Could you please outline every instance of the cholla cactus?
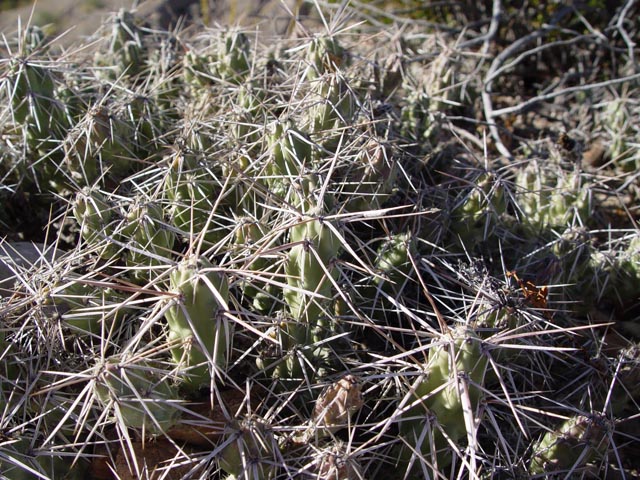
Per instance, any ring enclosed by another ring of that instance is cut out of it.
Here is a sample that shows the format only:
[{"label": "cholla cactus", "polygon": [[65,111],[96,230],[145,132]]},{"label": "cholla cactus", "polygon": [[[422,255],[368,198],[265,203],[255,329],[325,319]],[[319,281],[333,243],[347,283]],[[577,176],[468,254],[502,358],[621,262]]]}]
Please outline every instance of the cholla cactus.
[{"label": "cholla cactus", "polygon": [[[263,275],[268,272],[269,260],[263,256],[257,251],[264,236],[265,227],[261,223],[250,218],[241,218],[237,220],[238,226],[234,238],[234,242],[239,254],[238,261],[244,258],[249,269]],[[265,312],[269,311],[273,304],[276,293],[274,285],[259,280],[255,278],[250,278],[241,281],[240,286],[244,296],[251,301],[254,308],[260,312]]]},{"label": "cholla cactus", "polygon": [[636,171],[640,162],[640,151],[635,140],[634,123],[633,119],[640,110],[629,97],[620,97],[612,100],[607,103],[602,115],[602,122],[606,132],[610,138],[609,151],[610,155],[616,166],[619,166],[622,171],[628,172],[632,172]]},{"label": "cholla cactus", "polygon": [[588,223],[592,209],[591,200],[587,181],[577,172],[564,172],[559,168],[554,171],[545,168],[536,162],[532,162],[518,172],[515,183],[517,204],[523,221],[533,232],[540,233],[543,229],[562,227],[563,231],[568,226],[582,226]]},{"label": "cholla cactus", "polygon": [[410,232],[398,234],[384,241],[378,249],[375,264],[377,271],[381,276],[374,278],[374,283],[388,293],[398,296],[402,290],[413,268],[410,257],[417,254],[417,248],[415,242]]},{"label": "cholla cactus", "polygon": [[613,379],[613,386],[607,385],[607,390],[611,389],[609,400],[609,405],[606,405],[617,418],[623,418],[627,411],[633,412],[640,401],[640,344],[636,343],[620,351],[612,368],[616,373]]},{"label": "cholla cactus", "polygon": [[98,72],[108,72],[104,76],[108,79],[117,79],[123,76],[134,77],[142,71],[145,66],[147,52],[143,44],[143,30],[138,26],[137,21],[133,13],[122,8],[112,20],[112,29],[109,41],[109,47],[106,53],[100,51],[96,53],[94,61],[98,67],[103,67]]},{"label": "cholla cactus", "polygon": [[203,236],[206,241],[214,243],[220,240],[223,235],[216,226],[214,220],[211,216],[216,199],[221,189],[214,175],[212,168],[204,158],[198,157],[196,153],[179,150],[168,158],[169,168],[165,178],[164,191],[170,203],[169,212],[172,224],[186,237],[194,237]]},{"label": "cholla cactus", "polygon": [[96,375],[94,389],[96,397],[105,408],[113,408],[115,418],[123,427],[139,429],[146,435],[156,435],[164,433],[180,419],[180,411],[177,407],[177,402],[179,398],[176,386],[172,382],[171,378],[167,377],[160,365],[148,360],[137,360],[129,355],[118,355],[106,359],[98,363],[95,368]]},{"label": "cholla cactus", "polygon": [[55,169],[53,168],[62,157],[61,142],[64,138],[71,125],[71,120],[62,104],[56,97],[56,81],[54,71],[44,63],[37,62],[20,58],[13,58],[10,62],[8,76],[3,84],[5,92],[11,104],[11,115],[13,120],[21,130],[26,145],[31,153],[42,157],[39,161],[42,179],[49,182],[55,182]]},{"label": "cholla cactus", "polygon": [[87,244],[96,249],[99,256],[105,260],[113,259],[119,255],[121,249],[113,240],[117,240],[119,236],[116,232],[116,225],[115,221],[114,208],[110,206],[105,195],[98,190],[93,188],[85,187],[82,191],[77,194],[73,208],[73,213],[76,220],[80,225],[82,237]]},{"label": "cholla cactus", "polygon": [[148,142],[144,134],[137,130],[135,124],[116,114],[108,107],[104,105],[96,105],[87,111],[84,117],[70,130],[64,143],[65,156],[64,160],[72,180],[82,186],[91,184],[102,176],[108,175],[117,179],[121,179],[136,167],[137,157],[143,153],[142,145]]},{"label": "cholla cactus", "polygon": [[347,51],[342,47],[337,39],[329,36],[321,36],[312,40],[309,44],[306,55],[308,65],[304,77],[310,80],[317,78],[326,73],[331,73],[347,67],[350,63],[350,59]]},{"label": "cholla cactus", "polygon": [[193,95],[197,95],[199,92],[204,90],[212,85],[214,81],[212,70],[212,65],[215,60],[214,55],[198,54],[194,50],[190,50],[183,56],[183,66],[182,71],[184,83],[189,87]]},{"label": "cholla cactus", "polygon": [[323,312],[322,299],[328,299],[332,298],[333,284],[339,273],[334,263],[341,250],[341,242],[327,221],[313,216],[305,216],[300,223],[290,229],[290,240],[294,244],[289,252],[285,268],[287,283],[290,288],[284,291],[284,297],[293,318],[309,327],[317,324]]},{"label": "cholla cactus", "polygon": [[470,436],[475,436],[474,424],[480,401],[483,397],[483,386],[488,359],[482,348],[482,340],[472,331],[465,327],[459,327],[445,334],[429,349],[428,360],[423,373],[414,383],[408,396],[409,402],[412,406],[404,413],[400,426],[405,441],[412,447],[410,451],[406,446],[401,453],[401,458],[408,458],[414,449],[429,458],[438,469],[446,468],[451,461],[452,446]]},{"label": "cholla cactus", "polygon": [[95,287],[84,283],[78,279],[70,279],[55,287],[52,296],[54,302],[57,306],[64,324],[70,326],[73,332],[80,335],[105,336],[110,335],[117,330],[125,316],[132,314],[135,310],[127,306],[126,297],[120,293],[110,288]]},{"label": "cholla cactus", "polygon": [[311,143],[302,132],[298,131],[292,124],[285,124],[278,122],[272,126],[267,138],[269,147],[270,155],[266,168],[266,182],[272,192],[280,197],[285,198],[291,185],[304,171],[304,167],[310,165],[312,149]]},{"label": "cholla cactus", "polygon": [[543,437],[534,447],[529,472],[534,475],[560,473],[570,471],[579,473],[584,465],[605,453],[608,446],[608,428],[606,419],[597,415],[592,416],[576,415],[568,419],[557,428],[546,433]]},{"label": "cholla cactus", "polygon": [[629,242],[626,249],[614,248],[593,249],[587,265],[584,269],[586,281],[581,282],[584,288],[591,292],[590,299],[609,304],[622,311],[635,301],[640,295],[640,235],[635,234]]},{"label": "cholla cactus", "polygon": [[221,39],[218,52],[217,60],[214,73],[216,77],[230,83],[239,84],[245,79],[249,72],[250,68],[250,43],[248,38],[243,32],[232,32]]},{"label": "cholla cactus", "polygon": [[502,179],[493,172],[483,172],[472,180],[470,188],[463,191],[457,200],[451,215],[451,228],[463,245],[467,246],[478,240],[487,238],[507,211],[507,205],[505,188]]},{"label": "cholla cactus", "polygon": [[339,144],[342,130],[351,124],[352,117],[355,113],[356,105],[355,95],[345,80],[340,74],[326,74],[315,81],[310,92],[310,100],[312,104],[308,111],[307,128],[325,149],[329,151],[335,151]]},{"label": "cholla cactus", "polygon": [[392,153],[393,149],[376,138],[370,138],[357,153],[354,162],[349,164],[345,173],[345,179],[341,181],[339,194],[340,198],[344,200],[343,205],[346,211],[359,211],[378,210],[388,200],[396,187],[399,167]]},{"label": "cholla cactus", "polygon": [[221,451],[217,458],[220,468],[234,478],[251,478],[257,480],[267,480],[275,477],[277,472],[277,459],[275,453],[277,449],[277,443],[271,430],[263,423],[253,418],[246,418],[239,421],[235,421],[228,427],[229,433],[225,436]]},{"label": "cholla cactus", "polygon": [[182,261],[170,275],[170,292],[176,295],[165,314],[169,332],[168,337],[173,346],[171,350],[172,358],[180,370],[184,372],[184,383],[190,389],[195,390],[204,385],[209,386],[212,380],[222,374],[217,370],[226,368],[227,357],[231,350],[232,326],[223,313],[228,310],[229,288],[226,277],[223,273],[213,270],[213,265],[205,259],[190,257]]},{"label": "cholla cactus", "polygon": [[166,263],[166,259],[171,257],[176,239],[175,233],[165,224],[164,211],[158,203],[137,201],[131,204],[125,219],[125,224],[121,231],[122,237],[129,240],[128,247],[125,253],[126,264],[132,268],[132,275],[135,280],[144,281],[150,278],[149,269],[162,266]]}]

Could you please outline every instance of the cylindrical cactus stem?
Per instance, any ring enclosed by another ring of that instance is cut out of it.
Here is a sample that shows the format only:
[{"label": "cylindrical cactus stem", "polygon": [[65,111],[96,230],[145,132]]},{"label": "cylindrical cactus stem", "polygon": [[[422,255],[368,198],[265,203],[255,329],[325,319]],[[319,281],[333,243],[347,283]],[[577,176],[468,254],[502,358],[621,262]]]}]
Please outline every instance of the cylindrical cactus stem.
[{"label": "cylindrical cactus stem", "polygon": [[278,463],[275,456],[277,444],[272,432],[264,423],[252,418],[245,418],[241,420],[232,422],[224,439],[222,450],[217,458],[220,468],[235,478],[250,478],[256,480],[267,480],[276,477]]},{"label": "cylindrical cactus stem", "polygon": [[22,123],[26,121],[28,116],[33,114],[35,108],[39,101],[49,102],[53,99],[55,87],[54,79],[50,72],[44,67],[33,62],[29,62],[23,59],[17,58],[10,61],[8,82],[5,84],[8,89],[8,96],[11,102],[11,110],[12,116],[16,123]]},{"label": "cylindrical cactus stem", "polygon": [[143,44],[142,37],[142,31],[137,24],[136,19],[133,13],[122,8],[116,15],[113,20],[109,48],[107,54],[100,51],[96,52],[94,61],[97,66],[106,68],[98,71],[110,79],[115,79],[124,76],[129,77],[133,77],[141,72],[145,66],[146,58],[147,53]]},{"label": "cylindrical cactus stem", "polygon": [[[4,84],[11,103],[11,109],[12,119],[21,126],[28,149],[31,153],[36,153],[48,161],[43,162],[45,170],[50,162],[56,163],[63,157],[60,147],[60,142],[65,136],[71,125],[71,121],[62,105],[55,97],[56,81],[53,72],[50,68],[38,63],[20,58],[15,58],[10,61],[8,80]],[[50,171],[45,175],[52,175]],[[47,170],[54,171],[53,167]]]},{"label": "cylindrical cactus stem", "polygon": [[347,52],[339,43],[337,39],[327,36],[322,36],[312,40],[308,48],[306,56],[308,65],[304,75],[306,79],[314,79],[319,77],[326,73],[336,72],[340,69],[345,68],[349,65],[349,57]]},{"label": "cylindrical cactus stem", "polygon": [[608,422],[605,417],[597,415],[588,416],[584,415],[576,415],[569,418],[556,429],[548,432],[535,444],[529,469],[529,473],[534,475],[551,474],[555,472],[564,473],[570,470],[579,474],[579,469],[598,456],[604,454],[608,448],[609,430]]},{"label": "cylindrical cactus stem", "polygon": [[341,186],[340,193],[345,199],[344,208],[348,211],[365,211],[379,209],[390,196],[396,186],[397,174],[397,161],[388,150],[388,146],[376,138],[369,138],[358,152],[354,162],[347,174],[348,180]]},{"label": "cylindrical cactus stem", "polygon": [[492,172],[483,172],[469,180],[470,187],[463,190],[456,200],[451,216],[451,226],[452,232],[455,236],[454,241],[462,243],[463,246],[467,247],[480,239],[486,238],[506,212],[507,208],[503,183],[499,177]]},{"label": "cylindrical cactus stem", "polygon": [[211,58],[206,56],[197,54],[194,50],[188,50],[183,57],[183,66],[182,70],[184,82],[192,89],[194,93],[211,85],[212,81],[210,69]]},{"label": "cylindrical cactus stem", "polygon": [[126,253],[126,261],[127,265],[134,268],[133,277],[138,280],[144,281],[150,279],[150,269],[167,264],[165,259],[171,257],[176,238],[175,234],[164,222],[164,211],[159,204],[151,202],[136,202],[131,205],[126,217],[126,223],[121,233],[123,237],[130,241]]},{"label": "cylindrical cactus stem", "polygon": [[384,241],[378,249],[375,264],[377,270],[383,277],[374,277],[374,283],[379,286],[388,293],[392,293],[397,294],[402,291],[402,286],[407,280],[413,267],[410,260],[410,255],[417,255],[417,248],[414,240],[410,232],[393,235]]},{"label": "cylindrical cactus stem", "polygon": [[248,38],[243,32],[231,32],[223,38],[220,44],[218,54],[217,73],[222,80],[236,84],[240,84],[250,72],[250,43]]},{"label": "cylindrical cactus stem", "polygon": [[219,375],[216,370],[225,368],[232,341],[232,326],[223,313],[228,309],[229,287],[225,274],[214,270],[213,264],[203,258],[189,257],[182,261],[170,275],[170,292],[176,295],[165,314],[169,331],[169,339],[173,345],[171,352],[173,360],[185,373],[184,381],[186,386],[194,390],[204,385],[210,385],[212,379]]},{"label": "cylindrical cactus stem", "polygon": [[437,426],[431,425],[432,436],[424,436],[421,444],[414,447],[428,457],[434,451],[445,449],[437,458],[439,467],[446,467],[451,461],[450,451],[446,447],[449,441],[458,442],[469,434],[468,429],[471,419],[465,417],[476,413],[483,394],[483,386],[488,360],[482,348],[482,340],[472,331],[466,327],[459,327],[442,336],[429,350],[428,360],[423,377],[413,385],[412,402],[418,402],[404,414],[401,430],[410,443],[421,437],[420,432],[424,427],[425,413],[432,417]]},{"label": "cylindrical cactus stem", "polygon": [[289,252],[285,268],[287,284],[291,287],[285,290],[284,297],[293,318],[297,321],[302,322],[312,328],[317,326],[323,311],[323,305],[330,310],[326,300],[331,298],[333,290],[333,282],[338,278],[338,271],[335,265],[335,260],[341,252],[341,242],[328,221],[316,216],[304,216],[299,224],[291,228],[290,235],[291,242],[295,244]]},{"label": "cylindrical cactus stem", "polygon": [[140,429],[147,435],[160,435],[176,424],[180,417],[180,411],[176,404],[179,399],[177,388],[169,377],[154,362],[144,359],[140,360],[122,355],[118,355],[106,359],[97,364],[95,368],[96,373],[94,391],[96,397],[105,408],[113,408],[115,420],[123,423],[124,427]]},{"label": "cylindrical cactus stem", "polygon": [[317,80],[312,89],[310,99],[313,103],[308,112],[308,130],[328,151],[334,151],[338,146],[342,132],[340,130],[350,124],[356,108],[356,101],[353,94],[344,78],[338,74],[327,74]]},{"label": "cylindrical cactus stem", "polygon": [[110,288],[95,287],[76,279],[68,279],[56,286],[55,291],[52,296],[64,323],[70,327],[76,333],[80,335],[105,335],[117,328],[124,316],[134,311],[126,303],[126,297],[120,293]]},{"label": "cylindrical cactus stem", "polygon": [[[261,257],[259,251],[256,251],[260,242],[264,236],[263,226],[259,222],[245,216],[237,221],[238,226],[235,233],[234,240],[235,249],[241,255],[246,258],[246,268],[253,272],[264,273],[269,267],[270,262],[267,258]],[[240,282],[240,287],[245,297],[250,300],[254,308],[262,313],[268,311],[273,304],[275,292],[274,286],[258,279],[252,277],[244,279]]]},{"label": "cylindrical cactus stem", "polygon": [[587,182],[582,178],[579,172],[564,172],[559,169],[547,169],[534,162],[519,171],[516,177],[516,199],[523,222],[529,229],[537,233],[547,228],[556,227],[566,227],[572,225],[588,225],[592,208],[592,200]]},{"label": "cylindrical cactus stem", "polygon": [[81,236],[90,246],[96,249],[98,255],[105,260],[113,259],[119,255],[121,249],[113,240],[119,238],[115,230],[113,207],[109,205],[104,194],[94,188],[86,187],[76,195],[76,197],[73,208],[73,213],[81,228]]},{"label": "cylindrical cactus stem", "polygon": [[220,240],[225,234],[216,228],[214,220],[209,218],[214,206],[220,187],[206,163],[193,152],[178,150],[175,154],[168,158],[168,171],[165,180],[165,192],[170,204],[169,210],[172,224],[186,237],[204,236],[205,241],[214,243]]},{"label": "cylindrical cactus stem", "polygon": [[291,123],[285,124],[278,122],[272,126],[267,139],[270,151],[270,156],[265,170],[267,184],[273,193],[284,198],[292,182],[304,171],[304,166],[311,162],[312,144],[303,133],[297,130]]}]

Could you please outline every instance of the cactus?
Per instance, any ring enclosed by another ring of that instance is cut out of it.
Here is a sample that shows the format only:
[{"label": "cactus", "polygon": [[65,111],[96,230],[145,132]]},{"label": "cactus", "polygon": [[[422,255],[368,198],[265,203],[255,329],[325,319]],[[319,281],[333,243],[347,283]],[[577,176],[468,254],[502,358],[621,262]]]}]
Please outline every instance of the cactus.
[{"label": "cactus", "polygon": [[208,260],[191,257],[183,260],[170,275],[170,292],[176,295],[165,313],[169,332],[168,339],[172,344],[171,353],[173,360],[180,370],[184,372],[184,385],[194,391],[204,385],[209,386],[211,381],[222,376],[218,370],[226,367],[227,357],[231,350],[232,326],[223,313],[228,309],[229,295],[229,286],[224,274],[213,270],[213,266]]},{"label": "cactus", "polygon": [[547,228],[587,225],[591,216],[592,206],[589,194],[588,182],[584,180],[578,172],[563,172],[559,175],[551,173],[548,169],[542,168],[537,162],[533,162],[519,171],[515,181],[517,192],[517,204],[521,214],[523,223],[529,226],[531,231],[538,233]]},{"label": "cactus", "polygon": [[125,427],[139,429],[146,435],[156,435],[163,434],[172,426],[176,424],[180,417],[180,411],[177,407],[178,393],[170,378],[166,376],[160,366],[148,360],[136,360],[124,355],[110,357],[98,363],[95,368],[95,381],[94,390],[97,400],[106,408],[113,408],[116,421]]},{"label": "cactus", "polygon": [[579,472],[583,466],[605,452],[608,446],[608,428],[606,419],[597,415],[593,416],[576,415],[569,418],[554,430],[547,432],[538,443],[534,445],[529,471],[532,475],[544,474],[563,473],[568,471]]},{"label": "cactus", "polygon": [[133,313],[133,309],[126,306],[126,297],[110,288],[97,288],[83,283],[75,278],[58,286],[61,289],[53,294],[54,303],[58,306],[58,310],[62,315],[62,319],[65,324],[71,327],[74,332],[83,335],[102,336],[114,331],[118,328],[125,316]]},{"label": "cactus", "polygon": [[135,280],[144,281],[150,279],[150,269],[162,266],[166,263],[166,259],[171,257],[176,238],[175,233],[164,224],[164,211],[158,203],[137,201],[131,204],[125,219],[125,225],[121,231],[122,238],[130,239],[125,254],[126,265],[132,268],[132,275]]},{"label": "cactus", "polygon": [[100,257],[106,260],[115,259],[119,254],[121,249],[113,240],[119,239],[114,222],[114,209],[107,202],[105,195],[96,189],[86,187],[81,191],[77,193],[73,208],[73,213],[76,220],[80,225],[82,238],[90,247],[95,249]]},{"label": "cactus", "polygon": [[375,210],[380,209],[390,197],[397,185],[398,166],[392,154],[392,149],[377,138],[371,137],[360,149],[356,155],[354,162],[348,166],[341,181],[338,197],[342,202],[345,211],[352,212]]},{"label": "cactus", "polygon": [[164,191],[170,203],[169,212],[172,224],[186,237],[194,237],[202,235],[207,242],[216,243],[225,235],[216,226],[214,218],[210,218],[216,198],[220,191],[220,186],[213,175],[211,168],[204,159],[189,151],[178,151],[169,158],[169,168],[165,178]]},{"label": "cactus", "polygon": [[[578,67],[569,64],[577,88],[560,92],[555,82],[540,97],[527,90],[526,102],[511,102],[498,91],[506,86],[536,87],[524,78],[522,65],[544,59],[555,33],[521,39],[507,22],[498,26],[520,49],[506,49],[478,29],[455,23],[434,33],[431,25],[404,22],[387,32],[375,31],[377,7],[354,10],[345,2],[299,2],[293,11],[318,10],[285,40],[262,44],[266,36],[210,29],[167,32],[147,26],[123,9],[86,47],[63,50],[34,27],[3,39],[0,75],[0,198],[8,206],[0,211],[0,284],[0,383],[0,477],[73,478],[73,461],[121,478],[152,476],[375,478],[516,478],[587,475],[604,477],[633,460],[632,437],[637,404],[637,301],[640,291],[636,196],[638,176],[620,174],[632,170],[636,155],[632,71],[619,76],[630,52],[621,29],[607,29]],[[586,100],[563,117],[578,145],[521,138],[537,120],[542,99],[567,99],[567,93]],[[580,129],[593,117],[613,158],[579,162],[580,144],[598,134]],[[6,242],[34,240],[66,252],[51,262],[45,250],[36,261],[18,259]],[[631,37],[637,30],[624,8],[615,15]],[[485,93],[475,105],[468,102],[481,83],[478,72],[486,72]],[[323,21],[324,33],[307,36],[315,18]],[[593,67],[609,38],[604,70]],[[569,49],[573,30],[563,28]],[[576,62],[568,54],[555,62]],[[481,138],[488,124],[491,138]]]},{"label": "cactus", "polygon": [[356,101],[353,93],[344,79],[338,74],[325,74],[314,83],[310,97],[312,104],[308,111],[308,119],[306,123],[306,127],[326,150],[334,153],[339,144],[343,129],[351,125],[356,106]]},{"label": "cactus", "polygon": [[[436,463],[439,469],[447,468],[451,461],[450,442],[457,443],[474,433],[469,429],[470,416],[476,415],[480,401],[483,397],[483,386],[488,360],[482,348],[482,341],[476,334],[465,327],[459,327],[448,334],[443,335],[442,339],[429,349],[428,360],[424,371],[412,387],[409,397],[414,405],[402,414],[401,431],[408,444]],[[410,457],[410,451],[404,449],[400,454],[402,458]]]},{"label": "cactus", "polygon": [[143,30],[137,25],[138,21],[133,13],[122,8],[112,19],[112,29],[109,41],[109,47],[107,52],[97,51],[94,60],[96,66],[101,67],[97,70],[108,80],[115,80],[123,76],[134,77],[140,73],[145,66],[147,53],[143,43]]},{"label": "cactus", "polygon": [[494,230],[507,211],[506,196],[504,185],[499,176],[492,172],[483,172],[471,181],[472,187],[461,193],[452,212],[452,230],[456,235],[463,245],[470,245],[479,238],[487,238],[492,230]]},{"label": "cactus", "polygon": [[308,65],[304,75],[306,79],[312,80],[321,76],[326,73],[332,73],[348,66],[350,62],[348,52],[342,47],[337,39],[327,36],[321,36],[312,40],[309,44],[306,55]]},{"label": "cactus", "polygon": [[251,478],[257,480],[264,480],[275,478],[277,471],[275,452],[277,445],[272,432],[264,423],[252,418],[245,418],[239,421],[235,420],[228,428],[229,432],[226,436],[218,459],[219,467],[234,478]]},{"label": "cactus", "polygon": [[293,318],[306,325],[312,326],[317,325],[323,310],[321,298],[328,299],[332,298],[333,283],[329,276],[335,281],[339,272],[334,265],[341,248],[340,241],[326,220],[311,216],[307,216],[301,220],[299,224],[291,228],[290,235],[290,240],[294,244],[289,252],[285,268],[287,284],[291,287],[285,290],[284,297]]},{"label": "cactus", "polygon": [[[260,256],[260,252],[253,252],[260,243],[264,236],[264,228],[260,223],[249,218],[241,218],[237,221],[238,225],[234,238],[235,247],[246,257],[249,270],[259,273],[267,273],[270,261],[268,259]],[[263,282],[255,278],[249,278],[240,282],[240,287],[244,296],[251,301],[253,307],[259,312],[268,312],[273,305],[276,293],[274,285],[269,283]],[[245,248],[248,252],[243,252]]]},{"label": "cactus", "polygon": [[634,134],[633,129],[633,123],[632,119],[637,110],[633,105],[629,98],[622,97],[616,98],[608,102],[602,114],[602,121],[606,132],[610,137],[609,152],[612,159],[621,170],[625,172],[635,172],[640,162],[640,154],[636,142],[630,141]]},{"label": "cactus", "polygon": [[52,69],[42,64],[19,58],[12,58],[9,63],[8,79],[4,83],[6,92],[11,104],[11,116],[14,122],[20,126],[25,143],[31,153],[40,157],[41,173],[42,180],[54,181],[55,173],[55,167],[62,158],[61,142],[71,126],[71,121],[61,103],[56,97],[56,80]]},{"label": "cactus", "polygon": [[291,185],[304,171],[304,167],[310,164],[312,151],[310,142],[303,133],[297,130],[292,123],[284,124],[279,122],[271,126],[270,134],[267,139],[269,147],[270,155],[266,169],[266,182],[272,192],[276,195],[285,198]]},{"label": "cactus", "polygon": [[229,32],[222,35],[218,40],[217,51],[210,53],[198,53],[194,50],[189,50],[183,58],[183,77],[193,96],[198,97],[209,87],[219,82],[237,85],[241,85],[250,73],[251,61],[250,43],[248,37],[243,32]]},{"label": "cactus", "polygon": [[413,268],[412,264],[409,257],[417,254],[417,248],[415,242],[410,232],[398,234],[386,240],[379,246],[375,263],[377,271],[381,276],[374,278],[374,283],[382,288],[387,292],[398,296],[402,290],[402,287]]}]

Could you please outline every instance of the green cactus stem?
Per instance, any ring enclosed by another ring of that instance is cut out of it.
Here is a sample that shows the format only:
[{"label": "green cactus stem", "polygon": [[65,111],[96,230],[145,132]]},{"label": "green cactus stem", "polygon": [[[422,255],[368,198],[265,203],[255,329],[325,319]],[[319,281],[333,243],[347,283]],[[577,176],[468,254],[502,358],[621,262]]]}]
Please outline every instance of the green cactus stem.
[{"label": "green cactus stem", "polygon": [[[458,443],[466,439],[468,432],[466,415],[475,415],[483,395],[483,386],[488,360],[482,349],[482,340],[471,330],[466,327],[459,327],[444,336],[429,349],[428,359],[423,375],[415,382],[410,398],[417,403],[404,413],[401,425],[401,431],[407,442],[428,458],[437,463],[439,469],[443,469],[451,463],[451,453],[450,442]],[[401,458],[407,459],[412,453],[404,447],[401,453]],[[436,456],[432,457],[432,452],[436,452]]]},{"label": "green cactus stem", "polygon": [[107,260],[116,258],[120,254],[121,248],[111,240],[118,239],[114,222],[115,218],[113,207],[108,202],[104,194],[98,190],[93,188],[85,187],[76,196],[73,208],[73,213],[76,220],[80,225],[81,229],[81,235],[84,241],[93,248],[95,248],[100,258]]},{"label": "green cactus stem", "polygon": [[209,386],[213,378],[221,375],[215,370],[226,368],[227,356],[231,350],[232,326],[223,314],[228,309],[229,295],[229,287],[226,277],[223,273],[213,270],[213,264],[202,258],[189,257],[182,261],[170,275],[170,293],[176,294],[165,314],[169,332],[168,337],[173,346],[171,352],[173,360],[185,375],[184,383],[190,390],[195,390],[204,385]]},{"label": "green cactus stem", "polygon": [[285,268],[289,289],[285,290],[284,297],[293,318],[307,325],[317,325],[323,310],[321,298],[330,299],[333,291],[333,283],[329,276],[335,281],[338,276],[338,270],[333,266],[341,250],[340,240],[327,222],[317,217],[305,216],[300,223],[290,229],[290,239],[294,245],[289,252]]},{"label": "green cactus stem", "polygon": [[171,427],[176,424],[180,417],[180,411],[175,404],[179,398],[177,389],[170,378],[165,375],[161,369],[150,360],[138,360],[120,355],[111,357],[95,366],[96,376],[94,390],[96,397],[105,408],[113,408],[116,421],[122,422],[126,427],[140,429],[145,435],[158,435],[164,433]]},{"label": "green cactus stem", "polygon": [[165,186],[164,191],[170,203],[169,212],[172,224],[186,237],[204,236],[204,241],[216,243],[227,233],[215,228],[214,220],[209,218],[221,188],[212,173],[211,168],[203,158],[199,158],[194,152],[179,150],[168,159],[168,170],[165,180]]},{"label": "green cactus stem", "polygon": [[219,467],[234,478],[251,478],[257,480],[268,480],[276,477],[278,463],[274,453],[277,447],[273,434],[267,425],[257,420],[249,418],[245,418],[239,421],[233,421],[229,428],[229,433],[225,437],[222,449],[218,457]]},{"label": "green cactus stem", "polygon": [[121,232],[122,237],[129,240],[128,248],[125,253],[126,264],[133,269],[132,274],[133,278],[139,281],[147,281],[151,275],[151,269],[165,265],[166,259],[171,257],[176,237],[174,232],[168,228],[164,221],[164,211],[159,204],[151,202],[141,202],[135,201],[130,207],[125,219],[126,223]]},{"label": "green cactus stem", "polygon": [[605,452],[608,446],[607,422],[604,417],[577,415],[569,418],[557,428],[546,433],[534,447],[529,472],[534,475],[551,474],[556,472],[560,474],[565,473],[570,470],[578,474],[583,466]]}]

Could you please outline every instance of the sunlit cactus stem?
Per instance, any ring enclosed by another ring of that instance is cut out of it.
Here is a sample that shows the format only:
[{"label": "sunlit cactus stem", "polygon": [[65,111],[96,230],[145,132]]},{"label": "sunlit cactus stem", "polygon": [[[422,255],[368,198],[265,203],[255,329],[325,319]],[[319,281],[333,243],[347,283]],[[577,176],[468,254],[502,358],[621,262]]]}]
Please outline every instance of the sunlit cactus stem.
[{"label": "sunlit cactus stem", "polygon": [[[448,466],[452,459],[451,453],[453,449],[449,442],[459,443],[475,432],[469,432],[472,418],[478,410],[479,403],[483,396],[483,385],[489,359],[483,350],[482,341],[475,333],[466,327],[459,327],[443,335],[429,350],[428,360],[423,375],[412,385],[411,404],[416,403],[402,415],[401,431],[407,442],[424,455],[431,458],[442,469]],[[408,459],[412,454],[410,449],[402,448],[400,454],[401,458]]]},{"label": "sunlit cactus stem", "polygon": [[96,375],[94,389],[97,398],[104,407],[114,409],[114,417],[117,422],[123,422],[125,427],[139,429],[146,435],[158,435],[164,433],[179,420],[181,413],[177,407],[178,395],[177,389],[170,378],[165,375],[160,366],[149,360],[141,360],[125,355],[111,357],[95,366]]},{"label": "sunlit cactus stem", "polygon": [[334,264],[341,250],[340,241],[327,220],[311,217],[304,217],[299,224],[293,227],[290,232],[290,238],[293,245],[289,253],[285,268],[288,284],[291,288],[284,291],[284,297],[293,318],[310,326],[316,325],[323,311],[322,305],[332,296],[333,284],[337,277],[338,271]]},{"label": "sunlit cactus stem", "polygon": [[114,213],[114,207],[109,204],[104,194],[95,188],[86,187],[81,191],[77,193],[73,208],[73,213],[76,220],[80,225],[82,238],[93,248],[94,248],[100,257],[106,260],[117,258],[121,250],[117,243],[119,236],[116,231],[117,222]]},{"label": "sunlit cactus stem", "polygon": [[126,223],[122,231],[122,236],[130,241],[126,252],[126,264],[132,268],[132,275],[136,280],[145,281],[151,277],[150,269],[154,267],[161,267],[167,263],[166,259],[171,258],[176,237],[175,233],[165,224],[164,211],[159,204],[152,202],[134,202],[130,207],[125,219]]},{"label": "sunlit cactus stem", "polygon": [[213,378],[221,376],[219,371],[225,368],[231,348],[232,334],[232,326],[224,314],[228,309],[229,295],[229,286],[225,275],[215,270],[213,264],[203,258],[189,257],[179,263],[170,276],[169,293],[176,294],[165,314],[169,332],[169,340],[172,344],[171,353],[173,360],[184,375],[184,383],[189,389],[196,390],[202,386],[209,386]]}]

